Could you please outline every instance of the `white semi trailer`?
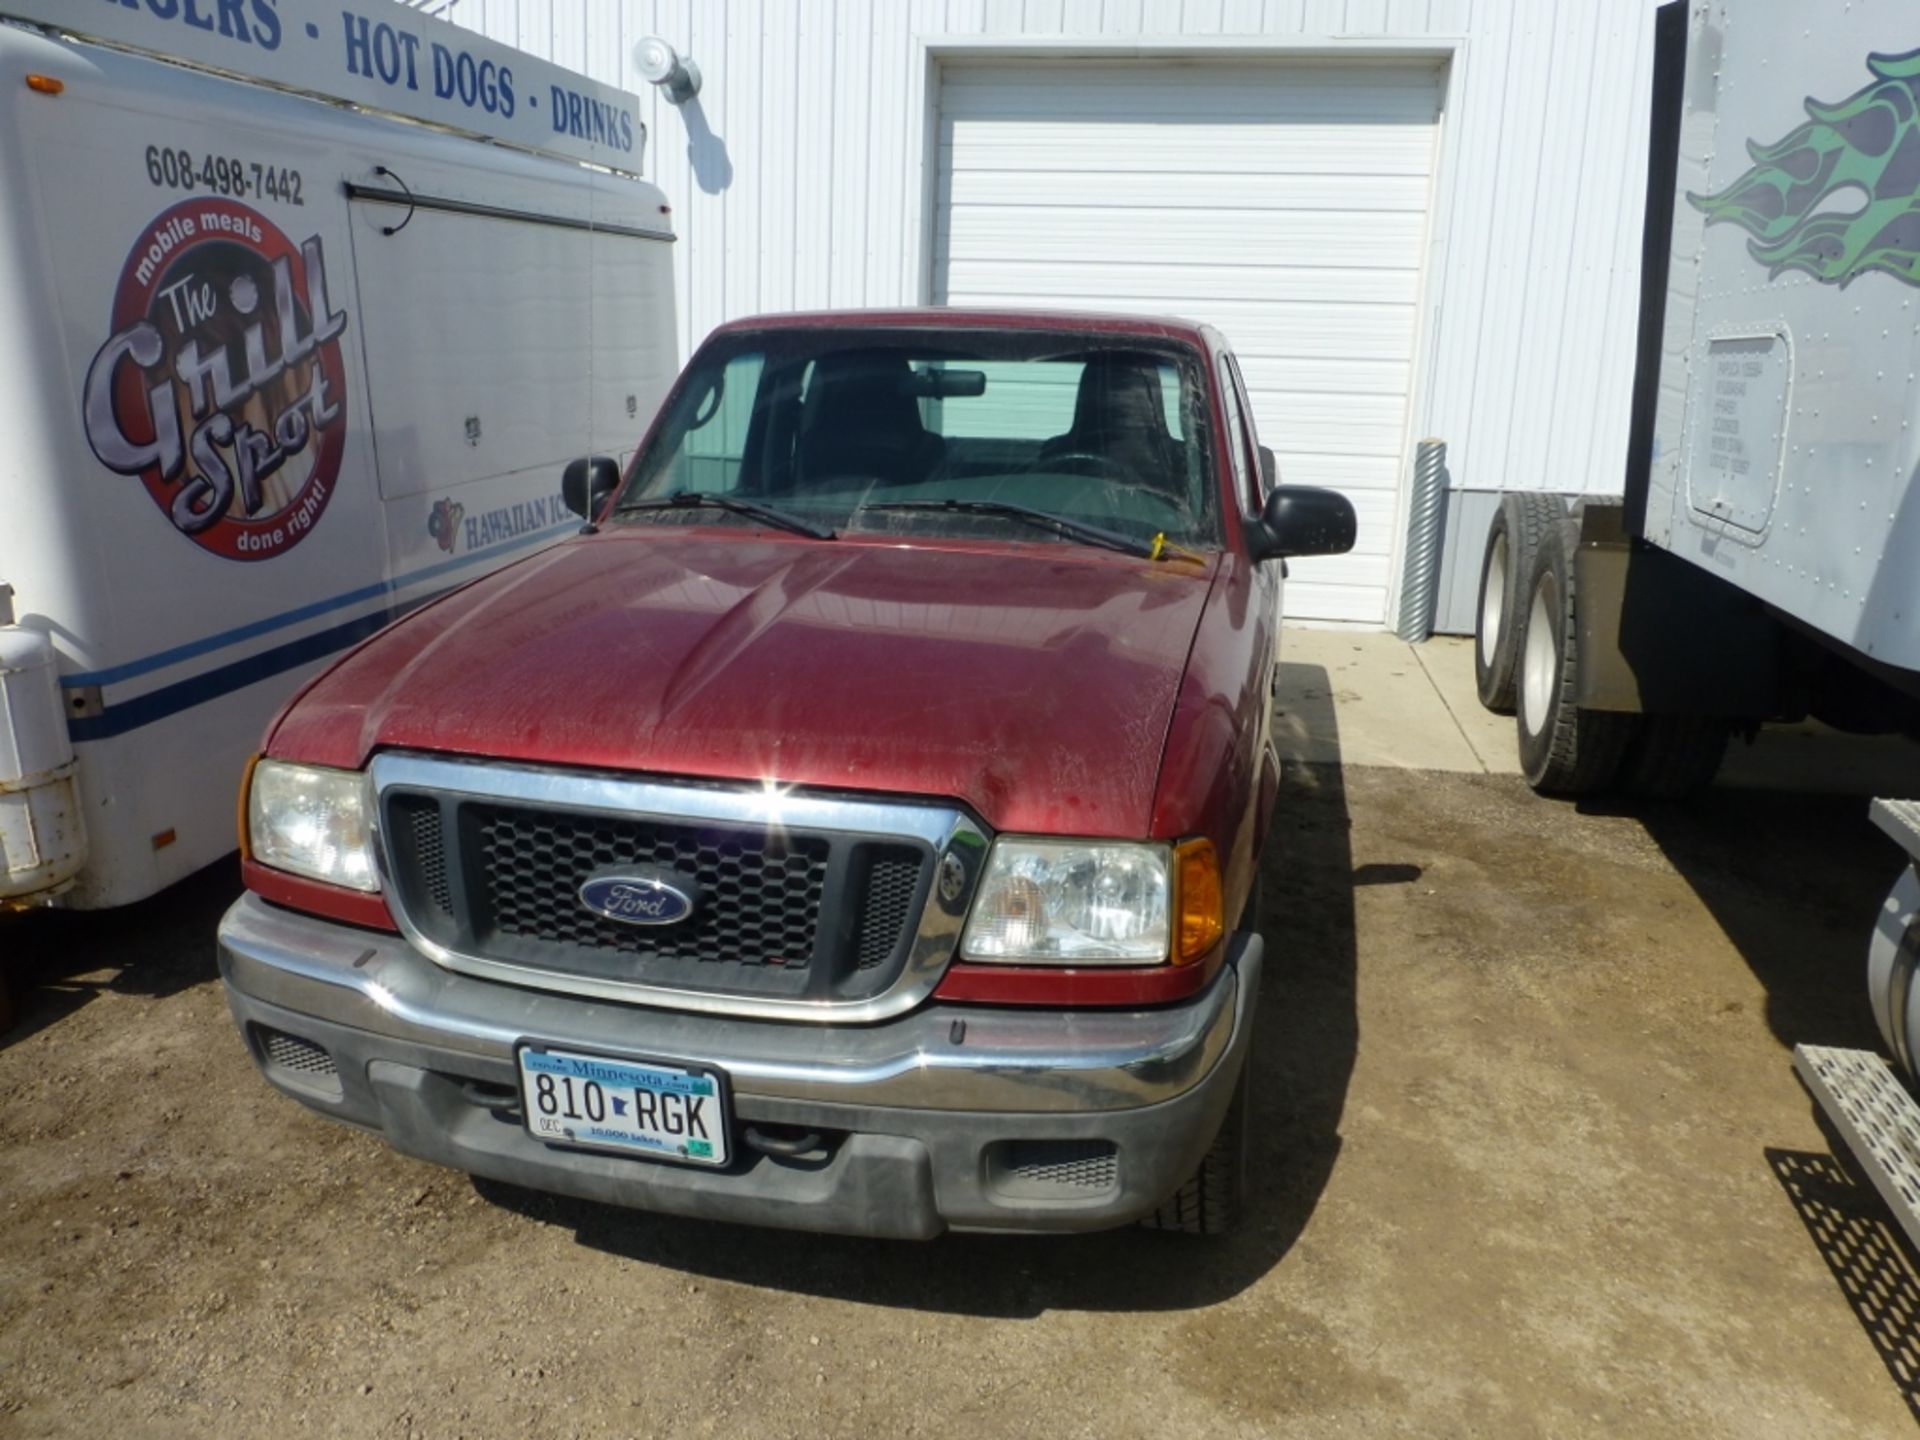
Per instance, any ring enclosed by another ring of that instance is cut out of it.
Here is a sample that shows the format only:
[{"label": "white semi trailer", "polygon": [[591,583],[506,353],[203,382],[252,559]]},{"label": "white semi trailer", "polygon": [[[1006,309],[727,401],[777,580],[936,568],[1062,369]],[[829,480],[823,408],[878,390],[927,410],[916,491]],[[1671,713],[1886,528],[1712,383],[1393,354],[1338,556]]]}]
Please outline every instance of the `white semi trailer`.
[{"label": "white semi trailer", "polygon": [[[1709,782],[1732,735],[1771,721],[1813,717],[1844,730],[1920,737],[1920,18],[1910,0],[1677,0],[1659,10],[1638,363],[1628,470],[1621,496],[1566,505],[1550,492],[1505,496],[1484,548],[1476,649],[1482,702],[1514,713],[1524,773],[1542,793],[1678,795]],[[1870,1054],[1800,1046],[1795,1068],[1920,1244],[1920,1109],[1886,1062]],[[1874,817],[1911,855],[1874,929],[1868,970],[1873,1010],[1888,1050],[1909,1077],[1920,1062],[1920,746],[1905,795],[1874,803]]]},{"label": "white semi trailer", "polygon": [[[558,493],[566,461],[631,445],[677,372],[670,219],[664,194],[637,176],[644,141],[637,98],[388,0],[85,0],[0,0],[0,911],[32,905],[96,910],[137,901],[234,849],[237,783],[270,717],[318,668],[398,615],[578,528]],[[0,918],[0,982],[9,943]]]}]

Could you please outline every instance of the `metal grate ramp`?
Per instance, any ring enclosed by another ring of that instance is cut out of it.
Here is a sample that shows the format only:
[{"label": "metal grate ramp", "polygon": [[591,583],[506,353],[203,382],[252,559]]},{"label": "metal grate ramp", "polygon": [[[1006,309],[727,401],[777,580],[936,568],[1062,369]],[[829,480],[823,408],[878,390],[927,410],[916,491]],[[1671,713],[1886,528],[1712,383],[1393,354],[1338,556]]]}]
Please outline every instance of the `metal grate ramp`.
[{"label": "metal grate ramp", "polygon": [[1880,828],[1906,848],[1911,855],[1920,858],[1920,800],[1874,799],[1870,811],[1871,817]]},{"label": "metal grate ramp", "polygon": [[1807,1088],[1840,1133],[1915,1246],[1920,1248],[1920,1107],[1884,1060],[1872,1052],[1801,1044],[1794,1051],[1794,1068]]}]

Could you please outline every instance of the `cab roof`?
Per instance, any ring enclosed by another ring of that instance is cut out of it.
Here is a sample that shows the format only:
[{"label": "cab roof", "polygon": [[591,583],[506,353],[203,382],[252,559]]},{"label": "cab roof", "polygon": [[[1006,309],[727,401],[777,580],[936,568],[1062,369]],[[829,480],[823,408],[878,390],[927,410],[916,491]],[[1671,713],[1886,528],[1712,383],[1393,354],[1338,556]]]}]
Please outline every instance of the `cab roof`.
[{"label": "cab roof", "polygon": [[951,329],[988,329],[1143,337],[1186,342],[1204,350],[1210,345],[1209,328],[1194,321],[1172,317],[1064,310],[1025,310],[928,306],[890,309],[855,309],[791,312],[745,317],[724,323],[712,332],[715,336],[772,330]]}]

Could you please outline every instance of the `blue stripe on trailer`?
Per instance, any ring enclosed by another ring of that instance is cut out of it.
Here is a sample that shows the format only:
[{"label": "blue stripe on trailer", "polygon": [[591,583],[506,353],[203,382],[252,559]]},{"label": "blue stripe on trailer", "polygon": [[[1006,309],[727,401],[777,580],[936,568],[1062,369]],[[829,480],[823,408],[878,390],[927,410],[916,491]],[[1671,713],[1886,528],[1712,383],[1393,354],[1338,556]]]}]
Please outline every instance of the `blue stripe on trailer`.
[{"label": "blue stripe on trailer", "polygon": [[341,651],[377,632],[394,619],[449,592],[450,586],[390,610],[380,610],[216,668],[112,706],[96,715],[68,718],[69,737],[75,743],[104,740],[141,727],[283,673],[311,661]]},{"label": "blue stripe on trailer", "polygon": [[[563,524],[534,532],[479,551],[325,599],[119,665],[62,675],[60,682],[64,689],[117,683],[356,604],[371,600],[550,538],[578,526],[579,522],[571,519]],[[128,706],[138,704],[139,700],[124,702]]]}]

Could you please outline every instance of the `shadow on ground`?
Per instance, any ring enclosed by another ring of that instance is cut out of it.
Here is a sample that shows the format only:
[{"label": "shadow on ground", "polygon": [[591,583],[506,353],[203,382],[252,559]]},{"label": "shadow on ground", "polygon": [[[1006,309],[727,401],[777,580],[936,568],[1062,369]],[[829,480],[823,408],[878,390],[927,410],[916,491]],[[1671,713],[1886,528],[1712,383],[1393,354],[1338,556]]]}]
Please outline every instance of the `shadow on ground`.
[{"label": "shadow on ground", "polygon": [[1876,918],[1904,860],[1901,850],[1869,821],[1867,801],[1859,797],[1717,787],[1685,802],[1592,802],[1581,806],[1588,811],[1636,818],[1710,912],[1767,993],[1767,1021],[1774,1036],[1787,1048],[1802,1043],[1873,1049],[1879,1046],[1865,987],[1866,949]]},{"label": "shadow on ground", "polygon": [[[1916,1421],[1920,1421],[1920,1280],[1911,1251],[1894,1232],[1879,1195],[1831,1155],[1768,1148],[1767,1161]],[[1845,1151],[1835,1140],[1836,1155]]]},{"label": "shadow on ground", "polygon": [[[1346,794],[1338,767],[1292,767],[1283,782],[1264,860],[1267,915],[1288,917],[1284,935],[1262,920],[1267,959],[1255,1031],[1250,1210],[1238,1232],[1219,1240],[1127,1230],[1063,1237],[950,1236],[928,1245],[765,1231],[639,1213],[478,1180],[475,1185],[486,1199],[543,1223],[571,1228],[580,1244],[617,1256],[713,1279],[884,1306],[998,1317],[1025,1317],[1051,1310],[1118,1311],[1177,1310],[1214,1304],[1242,1292],[1270,1271],[1293,1247],[1321,1198],[1340,1152],[1339,1126],[1357,1046],[1354,884]],[[1369,875],[1373,884],[1401,878]]]},{"label": "shadow on ground", "polygon": [[[1868,942],[1882,904],[1907,857],[1868,817],[1868,800],[1837,775],[1833,793],[1723,784],[1685,802],[1590,807],[1636,818],[1709,911],[1766,992],[1766,1021],[1777,1042],[1786,1050],[1801,1043],[1880,1051],[1865,977]],[[1920,1276],[1914,1253],[1875,1190],[1853,1168],[1845,1146],[1810,1098],[1808,1106],[1832,1146],[1832,1155],[1767,1147],[1765,1160],[1915,1419],[1920,1421]],[[1819,784],[1817,772],[1786,776],[1796,788]]]},{"label": "shadow on ground", "polygon": [[105,992],[165,998],[216,976],[215,934],[220,916],[241,890],[236,858],[228,856],[141,903],[98,913],[43,910],[0,916],[0,982],[9,986],[13,1003],[12,1024],[0,1033],[0,1047],[15,1044],[53,1025]]}]

